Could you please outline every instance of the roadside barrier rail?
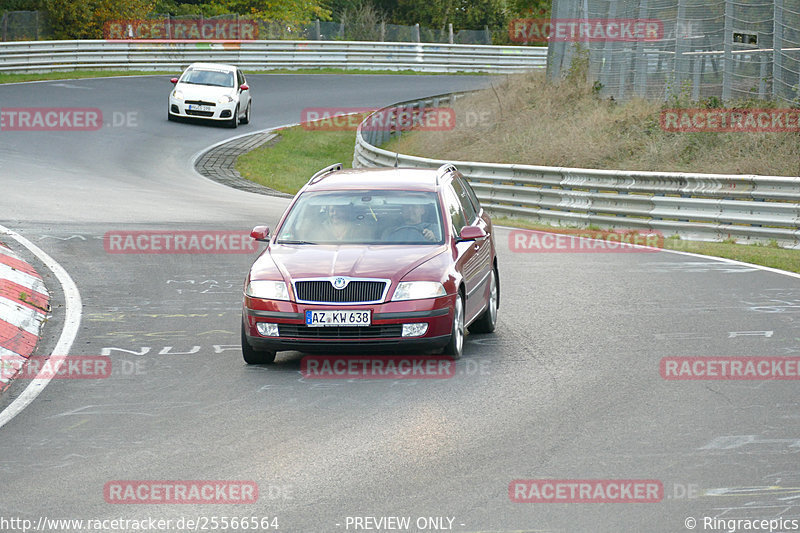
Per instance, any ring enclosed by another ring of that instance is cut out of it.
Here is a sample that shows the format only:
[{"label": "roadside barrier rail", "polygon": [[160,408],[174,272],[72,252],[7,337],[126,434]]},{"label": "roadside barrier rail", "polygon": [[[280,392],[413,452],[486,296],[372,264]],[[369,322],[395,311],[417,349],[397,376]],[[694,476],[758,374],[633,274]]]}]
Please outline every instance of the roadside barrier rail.
[{"label": "roadside barrier rail", "polygon": [[59,71],[81,69],[108,69],[156,71],[179,71],[190,63],[199,61],[233,63],[244,69],[264,70],[275,69],[328,68],[379,70],[412,70],[424,72],[468,72],[509,73],[546,67],[546,47],[536,47],[387,42],[342,41],[246,41],[215,41],[73,40],[69,41],[32,41],[0,43],[0,72],[18,72]]},{"label": "roadside barrier rail", "polygon": [[[730,239],[747,242],[768,242],[774,240],[783,247],[800,249],[800,177],[765,176],[606,170],[439,160],[396,153],[379,147],[404,133],[405,121],[382,118],[387,128],[363,128],[368,118],[357,129],[353,167],[403,167],[436,168],[450,161],[468,178],[485,208],[492,214],[523,218],[546,224],[569,226],[596,225],[615,228],[660,231],[665,237],[675,235],[694,240],[719,241]],[[393,104],[375,113],[422,116],[427,108],[439,108],[450,105],[466,93],[455,93]]]}]

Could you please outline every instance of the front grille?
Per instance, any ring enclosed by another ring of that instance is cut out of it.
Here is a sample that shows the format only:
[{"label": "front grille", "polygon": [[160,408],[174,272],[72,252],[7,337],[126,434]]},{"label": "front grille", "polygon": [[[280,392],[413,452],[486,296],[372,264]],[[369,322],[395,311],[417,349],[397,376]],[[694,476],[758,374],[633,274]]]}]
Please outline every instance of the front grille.
[{"label": "front grille", "polygon": [[386,284],[382,281],[350,281],[346,287],[339,289],[334,288],[330,281],[297,281],[295,285],[298,300],[312,302],[350,303],[367,302],[376,302],[381,300]]},{"label": "front grille", "polygon": [[186,104],[199,105],[212,106],[213,108],[216,104],[213,102],[204,101],[200,100],[186,100],[185,102]]},{"label": "front grille", "polygon": [[214,112],[192,110],[186,109],[186,114],[188,115],[206,117],[212,117],[214,114]]},{"label": "front grille", "polygon": [[376,326],[355,326],[349,327],[341,326],[319,327],[309,327],[304,325],[286,324],[278,324],[279,336],[284,337],[290,337],[310,339],[355,339],[378,338],[394,338],[402,336],[402,324],[396,324]]}]

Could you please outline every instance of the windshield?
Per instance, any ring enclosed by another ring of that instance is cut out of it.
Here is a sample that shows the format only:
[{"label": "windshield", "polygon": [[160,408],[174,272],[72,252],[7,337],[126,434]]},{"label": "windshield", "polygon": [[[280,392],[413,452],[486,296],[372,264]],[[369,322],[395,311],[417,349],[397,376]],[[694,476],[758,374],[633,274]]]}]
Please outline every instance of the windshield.
[{"label": "windshield", "polygon": [[303,194],[296,202],[277,235],[277,243],[284,244],[439,244],[443,242],[442,219],[437,195],[433,192],[379,191],[328,191]]},{"label": "windshield", "polygon": [[230,71],[199,69],[190,69],[185,72],[180,81],[182,83],[213,86],[223,87],[234,88],[234,74]]}]

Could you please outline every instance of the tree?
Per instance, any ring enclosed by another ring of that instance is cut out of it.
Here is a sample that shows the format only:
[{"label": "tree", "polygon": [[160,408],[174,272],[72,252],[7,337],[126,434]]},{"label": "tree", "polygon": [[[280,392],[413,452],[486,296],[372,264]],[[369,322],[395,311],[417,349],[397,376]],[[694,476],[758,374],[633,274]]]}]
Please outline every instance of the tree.
[{"label": "tree", "polygon": [[213,0],[210,4],[222,7],[229,13],[233,13],[267,21],[282,21],[291,24],[300,24],[309,22],[318,18],[322,20],[330,20],[331,11],[325,5],[323,0]]}]

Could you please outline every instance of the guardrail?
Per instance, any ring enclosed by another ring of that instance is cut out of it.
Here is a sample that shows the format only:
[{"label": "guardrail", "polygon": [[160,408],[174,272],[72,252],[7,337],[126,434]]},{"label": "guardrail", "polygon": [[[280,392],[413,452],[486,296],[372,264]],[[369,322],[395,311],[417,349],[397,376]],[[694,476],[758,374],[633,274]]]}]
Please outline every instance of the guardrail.
[{"label": "guardrail", "polygon": [[800,177],[793,177],[603,170],[440,160],[401,154],[378,147],[403,132],[403,121],[384,118],[394,110],[415,115],[425,114],[425,109],[450,105],[465,92],[399,103],[375,112],[384,114],[383,120],[389,127],[379,130],[363,127],[369,117],[357,129],[353,167],[406,167],[437,168],[445,162],[453,162],[470,181],[484,207],[491,213],[530,219],[547,224],[581,226],[592,224],[607,227],[658,231],[667,236],[675,234],[688,239],[717,241],[732,239],[756,242],[776,241],[786,248],[800,248]]},{"label": "guardrail", "polygon": [[547,49],[537,47],[348,41],[152,41],[74,40],[70,41],[40,41],[0,43],[0,72],[28,72],[83,69],[124,69],[152,71],[177,71],[196,61],[233,63],[245,69],[263,70],[276,69],[324,68],[399,70],[411,69],[424,72],[470,72],[509,73],[545,67]]}]

